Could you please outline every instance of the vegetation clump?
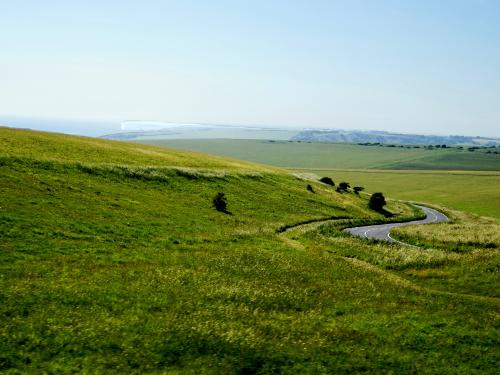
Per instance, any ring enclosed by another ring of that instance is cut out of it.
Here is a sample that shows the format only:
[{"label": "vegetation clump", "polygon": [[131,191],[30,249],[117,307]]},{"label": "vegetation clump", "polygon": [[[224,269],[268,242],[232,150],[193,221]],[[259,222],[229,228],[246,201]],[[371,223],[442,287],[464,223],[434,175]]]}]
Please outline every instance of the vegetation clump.
[{"label": "vegetation clump", "polygon": [[216,210],[220,212],[227,213],[228,213],[227,206],[227,200],[224,193],[222,192],[218,192],[213,199],[213,205]]},{"label": "vegetation clump", "polygon": [[329,177],[325,176],[326,177],[322,177],[319,181],[323,183],[331,186],[335,186],[335,184],[333,180]]},{"label": "vegetation clump", "polygon": [[338,186],[336,190],[336,191],[341,193],[344,192],[348,192],[349,187],[350,189],[350,184],[347,182],[340,182]]},{"label": "vegetation clump", "polygon": [[360,186],[356,186],[352,188],[354,189],[353,190],[355,194],[359,195],[360,192],[364,190],[364,187]]},{"label": "vegetation clump", "polygon": [[376,211],[382,211],[384,206],[386,205],[386,203],[384,195],[380,192],[376,192],[371,195],[369,202],[369,208]]}]

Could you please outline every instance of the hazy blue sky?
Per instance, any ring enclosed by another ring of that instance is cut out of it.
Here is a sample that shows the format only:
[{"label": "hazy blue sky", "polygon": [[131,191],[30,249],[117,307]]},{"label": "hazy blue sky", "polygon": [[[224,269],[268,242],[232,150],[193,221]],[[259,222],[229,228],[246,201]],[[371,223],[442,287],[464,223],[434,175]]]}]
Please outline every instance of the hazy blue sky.
[{"label": "hazy blue sky", "polygon": [[332,1],[208,1],[91,1],[20,1],[0,1],[0,115],[13,115],[92,119],[151,119],[178,122],[207,122],[237,124],[264,124],[295,127],[324,127],[378,129],[407,132],[500,135],[500,0]]}]

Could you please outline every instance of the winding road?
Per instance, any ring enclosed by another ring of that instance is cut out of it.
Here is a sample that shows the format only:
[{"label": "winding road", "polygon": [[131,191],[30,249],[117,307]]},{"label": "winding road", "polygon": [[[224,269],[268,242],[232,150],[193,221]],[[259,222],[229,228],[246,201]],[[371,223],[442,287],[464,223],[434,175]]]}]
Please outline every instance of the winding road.
[{"label": "winding road", "polygon": [[424,211],[427,216],[423,219],[400,223],[391,223],[375,225],[347,228],[343,230],[355,236],[371,239],[381,240],[393,243],[399,243],[407,245],[407,244],[390,237],[390,231],[394,228],[408,225],[423,224],[444,222],[448,220],[447,216],[436,210],[423,206],[416,206]]}]

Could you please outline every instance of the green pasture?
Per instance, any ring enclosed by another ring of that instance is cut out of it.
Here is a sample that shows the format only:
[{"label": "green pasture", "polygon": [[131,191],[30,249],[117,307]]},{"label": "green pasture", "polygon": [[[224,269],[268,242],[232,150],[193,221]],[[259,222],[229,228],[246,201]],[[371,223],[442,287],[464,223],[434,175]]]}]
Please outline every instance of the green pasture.
[{"label": "green pasture", "polygon": [[500,171],[500,154],[487,153],[483,150],[477,150],[473,152],[453,148],[441,149],[406,148],[397,147],[367,146],[338,143],[321,143],[255,140],[205,139],[179,140],[142,140],[141,143],[198,151],[281,167],[294,168],[369,169],[399,169],[464,170],[485,170]]},{"label": "green pasture", "polygon": [[369,192],[380,191],[392,198],[441,204],[458,209],[483,215],[500,218],[500,154],[488,154],[483,151],[461,151],[453,149],[441,149],[429,150],[341,144],[282,142],[276,142],[252,140],[171,140],[169,141],[155,141],[154,144],[200,151],[240,158],[245,160],[273,165],[303,172],[315,173],[319,176],[331,175],[337,183],[344,179],[354,185],[364,186]]},{"label": "green pasture", "polygon": [[[387,208],[394,216],[389,218],[367,208],[367,196],[336,192],[333,188],[287,171],[219,157],[141,145],[0,128],[0,340],[0,372],[8,374],[39,373],[191,374],[416,373],[453,374],[496,373],[500,363],[499,280],[493,273],[499,258],[497,241],[481,237],[474,256],[437,242],[433,251],[366,241],[351,237],[340,230],[346,226],[412,219],[422,215],[406,203],[392,201]],[[221,190],[228,197],[228,214],[212,208],[212,198]],[[475,218],[456,216],[455,222],[472,230]],[[414,241],[428,241],[410,233],[406,235]],[[446,279],[438,284],[435,275]]]},{"label": "green pasture", "polygon": [[330,176],[335,182],[348,181],[353,186],[364,186],[368,192],[382,191],[386,196],[396,199],[424,202],[443,205],[449,207],[482,215],[500,218],[500,173],[494,172],[417,171],[386,171],[366,170],[362,171],[354,170],[307,170],[302,170],[302,172],[314,173],[320,176]]}]

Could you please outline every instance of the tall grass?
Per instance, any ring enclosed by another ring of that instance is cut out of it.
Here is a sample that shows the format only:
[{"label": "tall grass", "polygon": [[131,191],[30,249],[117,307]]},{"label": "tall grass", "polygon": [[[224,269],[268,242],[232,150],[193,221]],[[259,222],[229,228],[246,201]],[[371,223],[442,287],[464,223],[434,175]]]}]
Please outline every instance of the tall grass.
[{"label": "tall grass", "polygon": [[448,209],[448,214],[452,217],[452,221],[438,224],[417,226],[401,227],[394,230],[393,233],[400,240],[419,246],[443,248],[452,251],[470,251],[478,249],[496,249],[500,248],[500,221],[492,218],[482,217],[468,213]]},{"label": "tall grass", "polygon": [[[498,366],[498,301],[498,258],[497,249],[479,249],[461,252],[438,248],[431,250],[368,242],[346,236],[340,229],[349,223],[388,220],[368,209],[366,195],[339,194],[320,183],[309,181],[316,193],[307,193],[305,181],[282,172],[263,168],[208,167],[222,162],[218,159],[188,162],[190,154],[159,155],[158,160],[142,164],[145,154],[127,166],[121,143],[67,137],[15,131],[13,138],[3,142],[14,146],[0,162],[0,373],[211,373],[216,374],[319,373],[496,373]],[[223,215],[212,207],[212,197],[221,190],[226,195],[232,215]],[[398,220],[416,215],[409,205],[392,201],[388,205]],[[279,228],[331,217],[351,217],[324,224],[319,222],[295,226],[295,230],[279,233]],[[57,159],[75,145],[77,153]],[[171,163],[174,156],[185,161],[177,165]],[[158,152],[138,145],[145,152]],[[133,155],[134,147],[124,154]]]}]

